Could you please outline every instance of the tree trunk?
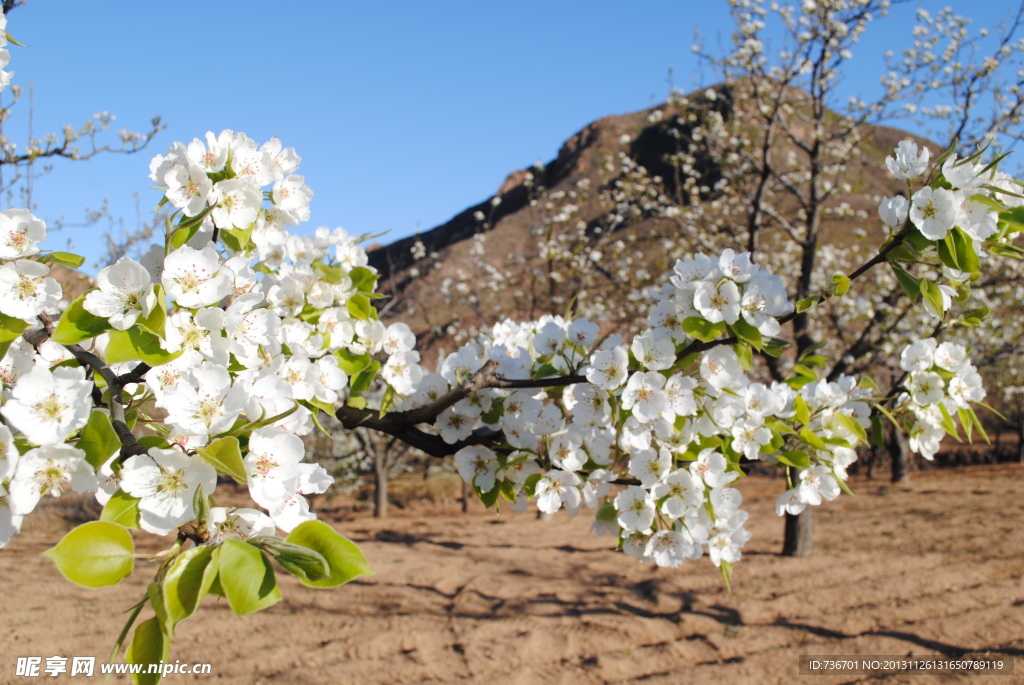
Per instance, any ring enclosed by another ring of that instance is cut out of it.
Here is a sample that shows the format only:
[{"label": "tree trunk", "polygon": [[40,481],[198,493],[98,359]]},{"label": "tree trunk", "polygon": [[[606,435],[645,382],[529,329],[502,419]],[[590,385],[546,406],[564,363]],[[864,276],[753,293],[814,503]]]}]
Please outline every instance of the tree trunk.
[{"label": "tree trunk", "polygon": [[386,467],[379,460],[375,460],[374,477],[375,492],[374,503],[374,518],[383,518],[387,516],[388,512],[388,486],[389,480]]},{"label": "tree trunk", "polygon": [[795,556],[799,557],[812,555],[813,549],[813,533],[814,523],[813,519],[814,507],[808,506],[798,515],[786,514],[785,521],[785,536],[783,552],[783,556]]},{"label": "tree trunk", "polygon": [[909,478],[909,465],[910,449],[906,438],[903,432],[891,426],[886,436],[886,447],[891,459],[891,482],[896,483],[907,482]]},{"label": "tree trunk", "polygon": [[470,498],[473,492],[469,483],[463,480],[462,485],[462,496],[461,500],[462,502],[461,507],[462,513],[467,513],[469,509],[469,504]]},{"label": "tree trunk", "polygon": [[[814,527],[813,514],[813,507],[807,506],[800,514],[794,515],[787,513],[785,517],[784,540],[782,556],[810,556],[813,551],[813,531]],[[798,470],[792,467],[787,467],[788,478],[795,483],[798,477]]]},{"label": "tree trunk", "polygon": [[1017,459],[1019,463],[1024,463],[1024,414],[1022,414],[1018,422],[1017,430],[1018,436],[1018,444]]}]

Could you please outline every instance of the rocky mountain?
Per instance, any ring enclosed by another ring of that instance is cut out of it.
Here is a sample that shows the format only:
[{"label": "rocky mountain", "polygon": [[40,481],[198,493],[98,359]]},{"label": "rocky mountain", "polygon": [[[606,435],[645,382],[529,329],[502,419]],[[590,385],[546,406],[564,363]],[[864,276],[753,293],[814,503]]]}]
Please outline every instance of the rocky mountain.
[{"label": "rocky mountain", "polygon": [[[506,317],[524,319],[600,302],[599,311],[590,315],[621,322],[634,317],[638,291],[657,286],[660,276],[673,265],[678,255],[699,251],[711,236],[719,240],[734,230],[715,206],[718,196],[713,188],[724,172],[721,163],[710,155],[690,161],[690,184],[669,160],[702,122],[677,104],[666,104],[636,112],[602,118],[584,127],[564,143],[555,159],[545,165],[511,172],[497,193],[430,230],[369,251],[371,263],[382,273],[380,289],[393,297],[384,307],[385,317],[405,320],[420,334],[433,330],[440,337],[457,322],[461,328]],[[848,244],[857,235],[880,236],[875,209],[881,196],[905,192],[905,185],[886,174],[884,159],[901,139],[914,136],[892,128],[873,127],[863,135],[857,159],[849,159],[841,193],[829,204],[843,210],[832,213],[821,224],[824,243]],[[720,86],[710,95],[695,96],[704,112],[714,111],[727,118],[745,116],[745,103],[733,103],[729,88]],[[777,155],[796,154],[793,145],[779,144]],[[773,239],[768,235],[758,248],[771,253]],[[703,203],[707,208],[693,214],[693,203]],[[706,189],[694,195],[692,187]]]}]

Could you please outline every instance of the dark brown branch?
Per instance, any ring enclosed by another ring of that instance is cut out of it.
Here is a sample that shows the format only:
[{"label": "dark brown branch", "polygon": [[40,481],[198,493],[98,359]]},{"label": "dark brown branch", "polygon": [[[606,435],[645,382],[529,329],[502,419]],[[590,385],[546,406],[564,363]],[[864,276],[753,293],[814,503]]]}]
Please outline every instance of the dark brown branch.
[{"label": "dark brown branch", "polygon": [[[132,370],[117,377],[108,365],[101,359],[78,344],[63,345],[84,368],[91,369],[93,373],[102,377],[108,387],[110,395],[109,407],[112,426],[122,445],[120,455],[121,461],[135,455],[146,454],[147,450],[139,444],[127,424],[124,408],[123,387],[128,384],[140,382],[150,367],[142,362]],[[45,314],[40,316],[41,326],[28,328],[23,334],[23,338],[36,347],[50,338],[53,332],[53,321]]]},{"label": "dark brown branch", "polygon": [[448,444],[439,436],[425,431],[417,426],[433,423],[440,414],[460,401],[483,389],[491,388],[506,389],[559,387],[586,382],[586,377],[577,375],[560,376],[542,379],[506,379],[495,371],[499,363],[493,360],[488,362],[471,377],[431,403],[422,407],[400,412],[393,412],[380,416],[379,412],[369,409],[358,409],[345,405],[336,409],[335,417],[349,430],[361,427],[376,430],[392,436],[434,457],[445,457],[467,446],[480,445],[494,446],[505,438],[500,432],[490,431],[478,433],[454,444]]}]

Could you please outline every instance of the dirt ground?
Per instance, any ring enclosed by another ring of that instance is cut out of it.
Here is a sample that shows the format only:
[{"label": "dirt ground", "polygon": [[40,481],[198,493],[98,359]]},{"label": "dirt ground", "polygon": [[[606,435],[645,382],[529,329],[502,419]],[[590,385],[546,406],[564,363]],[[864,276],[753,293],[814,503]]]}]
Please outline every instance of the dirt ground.
[{"label": "dirt ground", "polygon": [[[360,544],[377,574],[332,591],[308,590],[280,571],[283,600],[261,614],[236,618],[222,599],[210,596],[196,616],[180,626],[170,659],[212,665],[211,676],[169,675],[164,682],[283,683],[474,683],[530,685],[541,683],[837,683],[1024,682],[1024,465],[1003,465],[918,473],[906,487],[854,479],[855,497],[845,496],[816,510],[816,552],[809,558],[780,558],[782,524],[772,511],[781,482],[752,476],[741,483],[754,535],[735,571],[731,595],[707,559],[672,570],[643,565],[611,549],[611,539],[590,536],[588,516],[539,520],[533,514],[458,512],[458,504],[410,507],[380,521],[361,515],[326,516],[341,532]],[[119,587],[93,591],[69,585],[40,553],[51,544],[61,521],[55,515],[27,521],[26,532],[0,553],[0,682],[60,681],[14,677],[16,656],[95,656],[104,661],[123,622],[122,610],[143,594],[149,571],[143,564]],[[933,655],[966,651],[1017,661],[1015,676],[896,675],[882,676],[799,676],[799,655]]]}]

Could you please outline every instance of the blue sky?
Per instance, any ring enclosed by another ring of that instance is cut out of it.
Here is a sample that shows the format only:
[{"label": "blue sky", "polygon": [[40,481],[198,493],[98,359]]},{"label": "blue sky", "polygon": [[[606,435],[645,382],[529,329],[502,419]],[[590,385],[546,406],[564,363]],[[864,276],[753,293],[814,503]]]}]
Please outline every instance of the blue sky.
[{"label": "blue sky", "polygon": [[[34,0],[10,14],[8,31],[28,48],[11,47],[14,83],[33,86],[35,135],[81,123],[100,110],[116,114],[115,128],[145,129],[152,115],[161,115],[167,127],[147,150],[131,156],[111,155],[80,163],[58,163],[51,174],[34,182],[35,213],[48,221],[62,215],[72,222],[107,198],[114,214],[132,226],[136,217],[135,192],[144,216],[160,198],[147,177],[149,159],[172,143],[227,128],[245,132],[260,142],[276,134],[303,157],[301,172],[315,192],[309,230],[318,225],[341,226],[353,234],[389,231],[385,241],[428,229],[494,193],[509,172],[554,158],[563,140],[596,118],[646,108],[665,99],[668,71],[674,67],[674,84],[685,89],[714,82],[713,73],[698,74],[690,47],[697,27],[711,44],[727,44],[731,25],[725,0],[620,2],[482,1],[382,2],[222,0],[201,4],[115,0],[93,3],[68,0]],[[868,94],[877,81],[880,49],[905,46],[913,5],[897,8],[862,47],[866,67],[848,79],[849,94]],[[948,4],[986,25],[1005,15],[1016,0],[922,2],[933,10]],[[94,261],[105,225],[89,229],[68,229],[54,236],[53,248],[67,243]],[[27,138],[27,96],[4,126],[4,134],[20,144]]]}]

